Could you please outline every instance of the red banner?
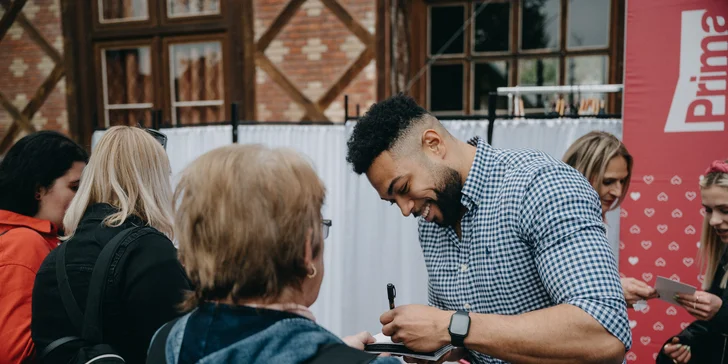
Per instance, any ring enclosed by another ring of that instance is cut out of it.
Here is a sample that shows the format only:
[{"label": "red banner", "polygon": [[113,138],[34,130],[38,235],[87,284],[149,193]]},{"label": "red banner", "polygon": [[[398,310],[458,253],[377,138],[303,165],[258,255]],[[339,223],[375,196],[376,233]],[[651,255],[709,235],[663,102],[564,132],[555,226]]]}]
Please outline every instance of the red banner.
[{"label": "red banner", "polygon": [[[701,207],[699,179],[712,160],[728,158],[728,12],[728,0],[640,0],[627,2],[626,50],[623,140],[635,160],[631,189],[623,205],[620,227],[620,269],[624,276],[641,279],[654,286],[656,277],[663,276],[699,287],[703,277],[699,275],[697,256],[704,211]],[[633,346],[627,357],[628,362],[643,363],[653,362],[663,343],[672,336],[677,334],[694,319],[682,308],[652,299],[644,312],[630,311],[630,324],[633,334]]]}]

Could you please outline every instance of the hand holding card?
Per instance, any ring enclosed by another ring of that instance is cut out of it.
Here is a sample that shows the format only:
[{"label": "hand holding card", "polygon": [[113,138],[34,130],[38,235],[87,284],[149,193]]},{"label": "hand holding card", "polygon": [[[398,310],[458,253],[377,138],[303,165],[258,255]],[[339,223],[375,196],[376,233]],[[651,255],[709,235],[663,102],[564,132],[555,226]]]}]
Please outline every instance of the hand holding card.
[{"label": "hand holding card", "polygon": [[659,296],[658,297],[659,299],[672,304],[677,305],[681,304],[674,299],[677,294],[685,294],[690,295],[696,292],[696,287],[691,286],[683,283],[677,282],[665,277],[658,276],[656,282],[655,288]]}]

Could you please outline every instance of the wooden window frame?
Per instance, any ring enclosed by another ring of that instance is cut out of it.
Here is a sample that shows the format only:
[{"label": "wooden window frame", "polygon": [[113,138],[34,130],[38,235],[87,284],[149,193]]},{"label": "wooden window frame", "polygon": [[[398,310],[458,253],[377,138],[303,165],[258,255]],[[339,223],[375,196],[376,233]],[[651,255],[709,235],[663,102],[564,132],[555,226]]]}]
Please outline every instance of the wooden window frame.
[{"label": "wooden window frame", "polygon": [[154,0],[158,2],[160,18],[160,25],[164,26],[167,25],[183,24],[187,25],[194,24],[200,24],[225,21],[225,14],[228,13],[227,8],[229,5],[226,1],[222,0],[219,1],[219,12],[210,14],[198,15],[194,15],[171,17],[168,14],[168,0]]},{"label": "wooden window frame", "polygon": [[141,20],[121,20],[105,23],[101,23],[101,15],[102,9],[101,2],[104,0],[88,0],[91,4],[92,32],[105,31],[110,31],[124,29],[130,29],[151,28],[157,24],[158,14],[157,15],[158,6],[154,6],[154,3],[158,0],[147,0],[148,14],[147,19]]},{"label": "wooden window frame", "polygon": [[[568,36],[568,0],[560,0],[560,17],[558,49],[545,49],[521,50],[522,0],[492,0],[499,3],[506,2],[511,3],[509,43],[511,49],[507,52],[474,52],[475,21],[467,24],[464,34],[465,47],[463,55],[441,55],[431,65],[446,64],[452,61],[465,61],[463,82],[466,86],[463,95],[465,105],[463,112],[437,111],[432,114],[444,116],[478,115],[488,111],[474,110],[474,68],[476,63],[491,62],[505,60],[509,62],[509,87],[519,83],[519,60],[545,58],[557,58],[559,66],[558,84],[565,85],[567,60],[571,57],[600,55],[609,57],[606,78],[608,83],[622,83],[624,32],[624,22],[625,0],[610,0],[607,39],[607,45],[602,47],[591,47],[567,48]],[[422,14],[413,16],[413,34],[423,34],[424,36],[414,37],[412,70],[414,75],[422,67],[428,65],[424,76],[414,84],[413,95],[430,110],[431,103],[430,84],[430,62],[432,58],[430,47],[431,24],[430,19],[431,9],[435,7],[457,5],[465,5],[465,21],[471,17],[475,8],[481,0],[414,0],[412,12]],[[607,94],[609,114],[621,110],[621,94]]]},{"label": "wooden window frame", "polygon": [[106,116],[106,108],[105,99],[107,95],[107,88],[103,81],[103,69],[102,65],[103,51],[107,49],[120,49],[142,47],[150,47],[150,58],[152,73],[152,80],[154,88],[152,110],[157,106],[161,106],[159,102],[163,88],[161,86],[159,58],[152,55],[159,54],[159,38],[144,40],[130,40],[116,41],[96,42],[94,45],[94,64],[96,89],[101,92],[96,92],[97,127],[102,127],[109,128],[110,122]]},{"label": "wooden window frame", "polygon": [[[166,37],[161,41],[162,45],[161,69],[163,77],[164,93],[161,104],[164,118],[174,124],[179,125],[179,120],[175,124],[172,114],[174,112],[172,103],[173,89],[171,78],[171,69],[170,65],[171,57],[169,50],[171,45],[176,44],[186,44],[218,41],[221,45],[223,68],[223,75],[220,77],[226,78],[225,76],[231,74],[231,55],[229,43],[230,37],[226,34],[206,34],[204,35],[188,35],[182,36]],[[230,109],[226,106],[230,105],[233,86],[231,82],[224,80],[224,85],[223,90],[225,94],[223,105],[223,119],[227,121],[230,117]]]}]

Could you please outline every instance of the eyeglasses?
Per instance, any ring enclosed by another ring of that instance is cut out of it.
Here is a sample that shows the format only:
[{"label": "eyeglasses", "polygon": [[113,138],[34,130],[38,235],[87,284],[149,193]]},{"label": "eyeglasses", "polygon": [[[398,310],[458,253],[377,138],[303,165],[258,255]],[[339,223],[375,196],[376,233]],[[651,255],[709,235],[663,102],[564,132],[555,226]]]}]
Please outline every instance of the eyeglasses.
[{"label": "eyeglasses", "polygon": [[332,225],[332,221],[327,219],[324,219],[322,222],[322,234],[324,239],[325,239],[329,236],[329,232],[330,228]]},{"label": "eyeglasses", "polygon": [[166,151],[167,137],[166,135],[162,133],[152,129],[143,129],[147,132],[154,137],[154,139],[158,141],[163,147]]}]

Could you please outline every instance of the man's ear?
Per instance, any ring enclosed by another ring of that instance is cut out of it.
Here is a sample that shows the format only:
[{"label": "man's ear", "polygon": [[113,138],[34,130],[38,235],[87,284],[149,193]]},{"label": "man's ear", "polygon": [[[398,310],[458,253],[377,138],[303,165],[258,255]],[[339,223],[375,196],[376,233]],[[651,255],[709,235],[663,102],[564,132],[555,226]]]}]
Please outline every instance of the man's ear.
[{"label": "man's ear", "polygon": [[439,159],[444,159],[446,152],[446,148],[443,137],[436,130],[432,129],[428,129],[423,132],[422,137],[422,144],[423,150],[425,154]]}]

